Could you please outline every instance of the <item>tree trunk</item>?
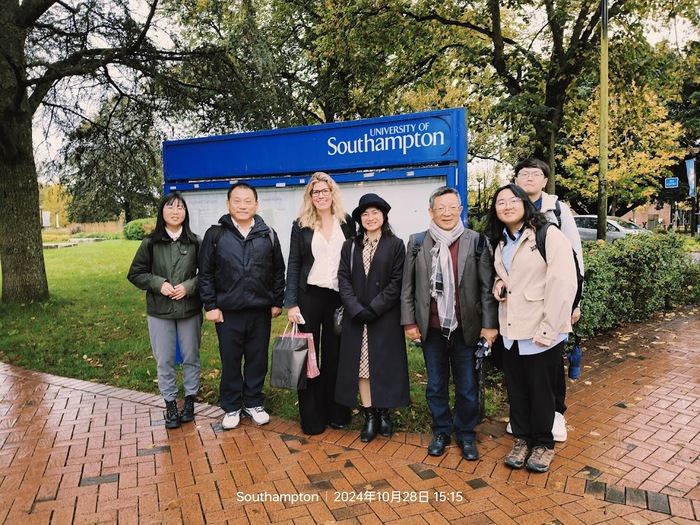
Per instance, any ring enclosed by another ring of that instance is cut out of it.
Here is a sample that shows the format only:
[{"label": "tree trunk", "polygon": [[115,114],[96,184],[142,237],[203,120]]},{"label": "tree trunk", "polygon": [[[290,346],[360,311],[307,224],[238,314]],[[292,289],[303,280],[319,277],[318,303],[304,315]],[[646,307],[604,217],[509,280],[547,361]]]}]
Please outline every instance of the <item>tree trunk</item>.
[{"label": "tree trunk", "polygon": [[[46,300],[49,296],[42,245],[39,200],[39,190],[31,140],[32,127],[31,116],[22,115],[9,122],[5,110],[1,133],[3,153],[0,157],[0,235],[0,263],[2,270],[2,302],[24,302],[34,300]],[[15,153],[8,157],[9,152]]]},{"label": "tree trunk", "polygon": [[26,31],[15,24],[19,9],[16,3],[14,7],[4,5],[0,13],[0,48],[3,52],[0,62],[0,263],[2,274],[2,302],[21,302],[46,300],[49,296],[42,245],[39,203],[39,189],[33,153],[32,134],[32,118],[35,108],[30,103],[27,93],[24,53]]}]

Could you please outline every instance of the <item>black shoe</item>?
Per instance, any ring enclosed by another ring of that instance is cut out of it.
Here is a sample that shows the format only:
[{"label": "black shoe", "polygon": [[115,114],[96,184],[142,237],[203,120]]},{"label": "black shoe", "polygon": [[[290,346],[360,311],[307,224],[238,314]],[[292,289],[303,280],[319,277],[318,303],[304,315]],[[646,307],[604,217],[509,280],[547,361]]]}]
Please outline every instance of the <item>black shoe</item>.
[{"label": "black shoe", "polygon": [[178,412],[176,399],[171,401],[166,401],[166,411],[164,412],[165,426],[166,429],[174,429],[180,427],[181,422],[179,413]]},{"label": "black shoe", "polygon": [[466,440],[461,440],[457,439],[456,442],[462,452],[464,459],[471,461],[475,461],[479,459],[479,454],[478,450],[474,441]]},{"label": "black shoe", "polygon": [[442,433],[434,437],[428,447],[428,454],[432,456],[439,456],[445,453],[445,447],[451,443],[451,439],[449,435]]},{"label": "black shoe", "polygon": [[185,397],[185,398],[182,410],[180,414],[180,419],[182,423],[191,422],[194,418],[194,407],[195,395],[189,395]]},{"label": "black shoe", "polygon": [[347,425],[339,423],[330,422],[329,424],[328,422],[328,427],[335,430],[345,430],[347,427]]},{"label": "black shoe", "polygon": [[379,416],[376,408],[370,407],[364,407],[366,421],[360,435],[361,441],[366,443],[371,441],[375,438],[379,428]]},{"label": "black shoe", "polygon": [[379,409],[379,420],[380,418],[379,426],[379,430],[383,437],[391,437],[393,430],[393,425],[390,414],[389,409]]}]

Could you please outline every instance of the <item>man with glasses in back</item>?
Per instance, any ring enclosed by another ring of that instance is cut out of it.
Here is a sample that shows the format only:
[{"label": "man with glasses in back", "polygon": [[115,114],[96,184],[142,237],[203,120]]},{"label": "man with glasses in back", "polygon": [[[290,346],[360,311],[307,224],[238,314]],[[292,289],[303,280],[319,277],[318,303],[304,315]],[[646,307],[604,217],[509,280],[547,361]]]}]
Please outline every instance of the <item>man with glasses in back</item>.
[{"label": "man with glasses in back", "polygon": [[[515,173],[514,183],[524,190],[537,210],[543,213],[549,222],[556,224],[569,240],[578,260],[579,270],[583,273],[583,260],[580,236],[570,208],[565,204],[559,201],[557,196],[548,194],[543,191],[547,184],[550,173],[550,167],[544,162],[535,158],[527,158],[517,163],[514,169]],[[562,365],[557,382],[555,392],[555,414],[554,425],[552,430],[555,441],[564,442],[567,438],[566,420],[563,415],[567,408],[565,404],[566,390],[566,377],[564,369],[564,359],[562,354]],[[572,326],[579,320],[581,312],[578,306],[573,311],[571,320]],[[511,431],[510,423],[506,430]]]},{"label": "man with glasses in back", "polygon": [[[497,303],[491,291],[495,273],[492,254],[485,236],[464,227],[461,217],[462,208],[460,196],[456,189],[445,186],[435,190],[429,198],[429,213],[432,220],[427,231],[411,235],[408,242],[401,293],[401,322],[409,339],[421,342],[428,376],[426,399],[432,415],[433,438],[428,447],[428,455],[439,456],[443,454],[453,431],[464,458],[470,461],[479,459],[475,428],[479,416],[478,387],[475,354],[480,337],[484,337],[492,345],[498,333]],[[450,370],[455,384],[454,416],[449,408],[449,388]]]}]

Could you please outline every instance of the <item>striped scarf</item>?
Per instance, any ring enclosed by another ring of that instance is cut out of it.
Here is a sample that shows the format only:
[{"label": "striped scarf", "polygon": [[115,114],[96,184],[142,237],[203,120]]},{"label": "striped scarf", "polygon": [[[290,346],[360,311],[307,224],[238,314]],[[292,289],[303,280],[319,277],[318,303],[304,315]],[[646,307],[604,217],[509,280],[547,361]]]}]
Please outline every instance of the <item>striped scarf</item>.
[{"label": "striped scarf", "polygon": [[450,231],[443,230],[431,221],[429,232],[435,243],[430,252],[432,257],[430,284],[431,297],[436,300],[442,335],[449,338],[451,333],[457,328],[455,293],[456,287],[452,260],[449,248],[463,233],[464,227],[461,221]]}]

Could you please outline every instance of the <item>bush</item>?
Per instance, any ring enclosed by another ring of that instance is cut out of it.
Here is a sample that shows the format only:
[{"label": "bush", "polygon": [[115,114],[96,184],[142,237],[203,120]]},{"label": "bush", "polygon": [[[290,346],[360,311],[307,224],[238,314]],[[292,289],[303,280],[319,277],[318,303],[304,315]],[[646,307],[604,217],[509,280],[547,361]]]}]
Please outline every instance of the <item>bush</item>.
[{"label": "bush", "polygon": [[700,267],[692,262],[690,257],[684,249],[684,239],[671,231],[662,234],[648,235],[630,235],[611,243],[604,243],[600,241],[584,243],[584,262],[585,270],[584,291],[581,304],[582,318],[575,327],[576,332],[585,338],[625,322],[647,319],[655,311],[671,308],[675,304],[698,302],[700,298]]},{"label": "bush", "polygon": [[131,221],[124,226],[123,232],[126,239],[131,240],[141,240],[154,230],[156,222],[156,218],[147,218],[145,219],[139,219]]}]

